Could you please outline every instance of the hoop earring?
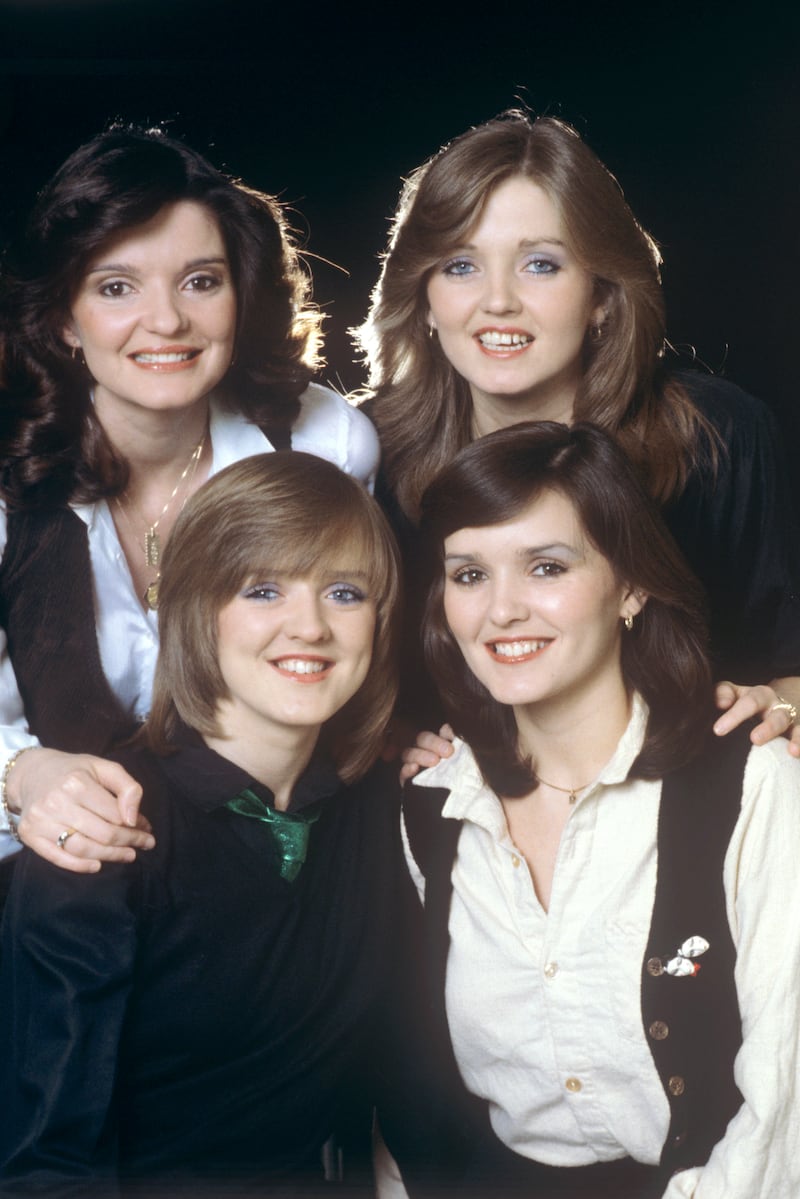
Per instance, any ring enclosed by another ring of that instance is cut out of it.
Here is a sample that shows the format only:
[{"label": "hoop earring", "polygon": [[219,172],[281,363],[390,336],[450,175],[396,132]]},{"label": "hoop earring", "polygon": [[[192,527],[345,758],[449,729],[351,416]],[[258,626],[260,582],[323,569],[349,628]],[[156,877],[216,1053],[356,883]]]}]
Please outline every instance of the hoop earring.
[{"label": "hoop earring", "polygon": [[435,340],[437,330],[433,325],[429,324],[428,327],[428,337],[430,341]]},{"label": "hoop earring", "polygon": [[634,624],[634,616],[631,614],[627,614],[624,618],[624,626],[629,633],[632,629]]}]

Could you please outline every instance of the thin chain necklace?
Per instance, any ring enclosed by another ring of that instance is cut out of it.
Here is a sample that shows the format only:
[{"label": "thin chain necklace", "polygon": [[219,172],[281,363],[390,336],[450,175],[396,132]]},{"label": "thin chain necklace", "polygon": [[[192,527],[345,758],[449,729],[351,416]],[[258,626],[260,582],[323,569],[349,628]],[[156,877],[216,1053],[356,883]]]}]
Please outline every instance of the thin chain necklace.
[{"label": "thin chain necklace", "polygon": [[208,431],[206,428],[200,440],[194,448],[187,464],[157,518],[153,523],[149,523],[141,514],[126,494],[115,499],[121,513],[137,541],[138,536],[131,522],[130,517],[123,501],[125,499],[146,529],[143,547],[146,565],[157,572],[146,588],[143,597],[151,611],[158,607],[158,589],[160,578],[159,564],[161,559],[162,547],[158,529],[161,521],[169,509],[184,482],[188,480],[185,495],[179,511],[185,506],[205,443]]},{"label": "thin chain necklace", "polygon": [[538,772],[535,772],[538,782],[543,784],[557,791],[567,794],[569,797],[569,802],[572,806],[576,803],[578,794],[591,785],[588,781],[586,784],[572,788],[567,788],[556,785],[544,780]]}]

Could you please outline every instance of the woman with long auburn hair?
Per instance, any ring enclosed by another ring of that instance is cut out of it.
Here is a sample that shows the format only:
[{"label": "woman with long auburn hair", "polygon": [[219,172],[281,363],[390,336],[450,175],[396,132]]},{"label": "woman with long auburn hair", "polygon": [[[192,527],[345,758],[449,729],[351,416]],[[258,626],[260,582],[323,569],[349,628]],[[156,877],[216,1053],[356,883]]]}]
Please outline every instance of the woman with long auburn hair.
[{"label": "woman with long auburn hair", "polygon": [[[713,697],[702,593],[626,457],[605,432],[584,423],[526,422],[479,439],[461,451],[423,494],[421,532],[434,574],[422,622],[426,659],[457,737],[452,754],[407,784],[403,807],[407,863],[425,910],[426,933],[408,1007],[420,1018],[405,1054],[430,1078],[417,1086],[418,1110],[441,1144],[427,1166],[404,1166],[409,1194],[637,1199],[792,1199],[800,1187],[796,1141],[800,1044],[796,1016],[800,885],[795,858],[800,829],[800,765],[776,742],[753,747],[744,728],[720,740],[709,731]],[[408,1116],[408,1105],[381,1118],[391,1136]]]},{"label": "woman with long auburn hair", "polygon": [[800,731],[794,727],[800,696],[800,573],[791,499],[769,411],[730,383],[698,371],[674,369],[667,351],[659,249],[631,212],[615,179],[568,123],[512,111],[460,135],[410,175],[404,186],[368,318],[357,334],[370,368],[370,413],[380,433],[383,455],[383,495],[412,550],[422,491],[463,446],[489,432],[528,419],[592,422],[612,435],[634,464],[710,598],[712,667],[716,679],[734,679],[718,690],[720,734],[755,714],[762,715],[754,740],[791,733],[790,751],[800,755]]}]

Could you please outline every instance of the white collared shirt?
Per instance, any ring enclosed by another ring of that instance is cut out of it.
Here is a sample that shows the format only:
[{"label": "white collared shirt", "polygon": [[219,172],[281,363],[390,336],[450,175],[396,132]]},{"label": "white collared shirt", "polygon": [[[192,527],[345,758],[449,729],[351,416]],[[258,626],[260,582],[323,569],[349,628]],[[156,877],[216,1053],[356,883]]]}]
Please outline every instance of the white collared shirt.
[{"label": "white collared shirt", "polygon": [[[417,777],[415,784],[450,789],[442,816],[464,821],[454,865],[446,991],[447,1011],[456,1058],[467,1088],[488,1100],[494,1133],[515,1152],[554,1166],[576,1166],[630,1155],[643,1163],[657,1164],[669,1124],[668,1103],[645,1038],[640,1007],[640,978],[655,893],[660,782],[626,778],[643,740],[646,711],[638,700],[628,727],[612,759],[571,810],[558,851],[549,913],[538,902],[525,861],[511,840],[501,802],[482,779],[469,747],[457,741],[454,755]],[[800,767],[780,740],[750,751],[746,767],[742,808],[725,858],[724,879],[729,923],[737,950],[736,983],[745,1035],[734,1073],[745,1102],[705,1166],[675,1174],[665,1193],[671,1199],[796,1199],[800,1192],[800,1161],[796,1149],[800,1108]],[[425,884],[406,844],[407,859],[422,899]]]},{"label": "white collared shirt", "polygon": [[[97,635],[103,670],[114,694],[135,722],[144,720],[149,710],[158,644],[157,613],[144,609],[135,591],[107,501],[73,507],[87,527],[94,588]],[[379,457],[377,434],[368,419],[331,389],[312,383],[301,396],[301,412],[292,429],[292,448],[321,456],[373,488]],[[211,476],[238,460],[274,449],[262,430],[241,415],[211,399],[209,433],[212,451]],[[4,631],[0,630],[0,771],[15,750],[40,743],[29,732],[7,647]],[[0,857],[19,848],[7,832],[7,823],[0,813]],[[0,507],[0,555],[7,541],[5,509]]]}]

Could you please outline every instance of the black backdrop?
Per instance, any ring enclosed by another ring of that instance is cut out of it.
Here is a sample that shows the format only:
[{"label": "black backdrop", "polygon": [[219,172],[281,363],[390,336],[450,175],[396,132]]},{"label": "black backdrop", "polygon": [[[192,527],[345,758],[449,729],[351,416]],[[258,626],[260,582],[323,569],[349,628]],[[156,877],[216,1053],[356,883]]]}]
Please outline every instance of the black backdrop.
[{"label": "black backdrop", "polygon": [[217,164],[290,202],[313,254],[316,298],[327,313],[327,377],[350,389],[363,381],[346,330],[363,316],[401,176],[456,133],[521,100],[535,112],[559,115],[573,122],[619,178],[636,213],[663,246],[670,339],[768,401],[793,436],[799,430],[798,391],[800,201],[800,21],[795,4],[654,4],[491,2],[472,10],[453,5],[368,8],[358,5],[189,0],[0,0],[0,237],[14,228],[39,186],[72,148],[113,118],[166,122]]}]

